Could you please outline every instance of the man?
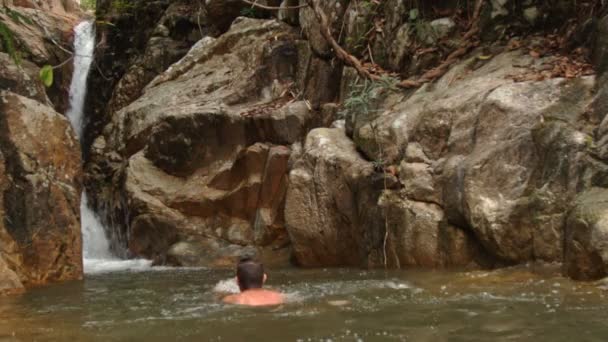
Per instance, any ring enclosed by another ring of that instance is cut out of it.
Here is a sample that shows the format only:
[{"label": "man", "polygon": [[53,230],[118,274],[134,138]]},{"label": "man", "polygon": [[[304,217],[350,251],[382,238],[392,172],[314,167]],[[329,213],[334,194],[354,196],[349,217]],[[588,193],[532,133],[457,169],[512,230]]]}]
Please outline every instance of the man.
[{"label": "man", "polygon": [[236,269],[236,280],[241,293],[227,296],[223,300],[225,303],[252,306],[265,306],[282,304],[284,301],[283,295],[277,292],[263,289],[262,288],[267,278],[262,264],[249,258],[243,258],[238,262]]}]

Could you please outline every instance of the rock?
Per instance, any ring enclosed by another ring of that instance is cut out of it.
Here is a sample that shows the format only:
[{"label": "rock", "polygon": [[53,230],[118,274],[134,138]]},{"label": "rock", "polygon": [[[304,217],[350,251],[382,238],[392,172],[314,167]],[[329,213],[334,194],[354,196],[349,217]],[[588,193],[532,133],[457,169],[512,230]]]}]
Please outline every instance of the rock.
[{"label": "rock", "polygon": [[302,156],[295,164],[289,174],[289,185],[285,207],[286,226],[298,264],[306,267],[360,265],[365,264],[367,256],[364,238],[364,226],[361,221],[362,217],[357,197],[362,189],[358,189],[373,173],[373,166],[361,158],[352,142],[344,134],[342,130],[320,128],[310,132],[306,140]]},{"label": "rock", "polygon": [[[85,109],[87,126],[82,140],[84,148],[85,157],[88,158],[88,149],[102,130],[110,121],[115,112],[136,99],[151,80],[188,51],[189,47],[206,34],[215,35],[219,34],[208,22],[203,8],[204,0],[194,2],[170,1],[128,0],[129,5],[125,7],[124,2],[109,0],[96,0],[96,14],[98,20],[108,24],[96,26],[95,70],[90,72],[87,82],[88,89],[95,89],[96,96],[87,96],[85,100]],[[162,44],[168,44],[165,49]]]},{"label": "rock", "polygon": [[448,267],[467,267],[477,268],[483,260],[474,239],[470,238],[464,231],[448,224],[445,219],[443,211],[438,205],[430,203],[411,201],[403,198],[403,194],[396,192],[386,192],[380,199],[378,204],[383,208],[388,232],[386,243],[386,250],[387,262],[389,266],[399,268],[415,266],[435,268]]},{"label": "rock", "polygon": [[594,78],[571,80],[555,79],[542,82],[514,83],[505,76],[518,71],[513,66],[530,58],[515,51],[495,57],[480,68],[469,70],[466,60],[455,66],[435,84],[423,87],[403,101],[400,97],[387,97],[377,111],[384,114],[370,117],[347,115],[347,127],[353,126],[353,137],[358,148],[370,160],[384,159],[388,165],[401,165],[400,178],[405,198],[437,204],[444,211],[448,222],[473,233],[492,257],[507,263],[514,263],[532,260],[560,261],[563,254],[564,215],[577,191],[590,182],[602,182],[604,168],[595,162],[586,172],[581,165],[590,165],[585,155],[592,152],[588,141],[593,140],[591,133],[575,126],[584,116],[593,98]]},{"label": "rock", "polygon": [[3,90],[0,94],[0,131],[0,188],[3,194],[0,198],[0,272],[3,276],[1,285],[2,291],[15,287],[39,285],[57,281],[77,279],[82,278],[82,260],[80,224],[81,165],[79,144],[67,119],[41,103]]},{"label": "rock", "polygon": [[[59,112],[64,112],[68,109],[69,89],[72,73],[72,63],[62,63],[70,58],[69,54],[62,50],[61,46],[71,46],[73,38],[73,27],[80,19],[81,12],[71,13],[66,13],[62,10],[58,12],[50,9],[42,10],[20,7],[5,7],[4,11],[0,11],[0,22],[8,32],[16,53],[18,53],[25,66],[24,72],[28,75],[20,87],[27,87],[28,98],[34,94],[38,97],[42,96],[41,90],[47,93],[55,109]],[[54,70],[54,80],[52,86],[48,89],[33,90],[42,85],[34,86],[39,78],[38,69],[35,65],[62,65]],[[9,66],[7,72],[14,74],[14,68]],[[23,94],[23,88],[19,90],[15,89],[19,94]],[[4,48],[0,46],[0,51],[8,53]],[[46,97],[42,102],[47,103]],[[46,1],[41,4],[46,5]]]},{"label": "rock", "polygon": [[[19,293],[24,291],[24,287],[16,273],[8,267],[2,258],[0,258],[0,295]],[[2,241],[6,241],[4,238],[0,238]]]},{"label": "rock", "polygon": [[402,162],[399,171],[399,178],[404,188],[404,192],[407,197],[416,201],[436,203],[441,203],[440,194],[434,183],[433,172],[430,166],[424,163],[408,163]]},{"label": "rock", "polygon": [[[390,182],[383,178],[391,176],[375,173],[373,164],[362,159],[355,147],[341,129],[320,128],[310,131],[303,152],[290,171],[285,213],[286,225],[293,247],[294,255],[299,265],[307,267],[332,266],[367,266],[378,267],[386,264],[390,267],[424,266],[429,267],[477,267],[488,264],[488,259],[470,234],[447,223],[442,209],[438,204],[411,200],[406,186],[403,190],[391,190]],[[407,172],[400,172],[400,177],[405,177]],[[414,183],[420,180],[410,179]]]},{"label": "rock", "polygon": [[577,197],[574,209],[568,217],[566,225],[566,239],[564,265],[564,270],[567,275],[578,280],[596,280],[608,276],[608,191],[604,188],[592,188],[582,193]]},{"label": "rock", "polygon": [[405,58],[410,57],[411,53],[410,50],[414,42],[411,37],[412,32],[411,25],[406,23],[401,26],[396,32],[395,38],[388,55],[388,63],[392,70],[401,70],[407,62]]},{"label": "rock", "polygon": [[[128,212],[128,220],[113,228],[129,239],[122,242],[132,254],[181,265],[214,266],[233,261],[241,250],[254,250],[261,258],[274,263],[287,263],[289,246],[283,215],[289,160],[292,152],[289,146],[302,140],[309,128],[323,122],[322,116],[310,110],[304,101],[292,101],[285,96],[287,87],[297,78],[298,51],[295,32],[283,22],[239,18],[227,33],[218,38],[205,38],[195,45],[188,54],[152,81],[137,100],[116,112],[103,138],[97,138],[91,150],[92,161],[87,168],[89,172],[88,187],[97,206],[114,209],[109,212],[108,223]],[[184,246],[185,242],[191,247],[176,250],[171,246]]]},{"label": "rock", "polygon": [[597,28],[597,32],[595,35],[595,41],[593,45],[593,53],[592,58],[594,66],[597,71],[599,76],[603,76],[608,69],[608,15],[603,17],[598,20]]},{"label": "rock", "polygon": [[249,247],[244,247],[237,245],[227,245],[218,240],[212,241],[207,241],[201,242],[180,242],[173,245],[167,253],[167,257],[170,263],[179,266],[195,266],[206,265],[214,267],[227,268],[233,268],[236,261],[243,256],[257,257],[257,252],[255,248]]},{"label": "rock", "polygon": [[290,24],[297,26],[299,23],[299,10],[295,9],[287,9],[290,7],[294,7],[299,5],[299,0],[283,0],[280,5],[281,9],[277,14],[277,18]]},{"label": "rock", "polygon": [[436,19],[430,22],[431,28],[432,26],[435,36],[435,40],[439,40],[448,36],[453,32],[456,27],[456,25],[451,18],[439,18],[441,19]]},{"label": "rock", "polygon": [[234,20],[241,15],[241,10],[247,6],[242,0],[205,0],[205,9],[210,22],[213,25],[221,32],[227,31]]},{"label": "rock", "polygon": [[538,8],[535,6],[525,8],[523,12],[525,20],[531,25],[535,25],[537,23],[540,14]]},{"label": "rock", "polygon": [[37,0],[14,0],[12,5],[16,6],[29,8],[41,10],[41,11],[61,15],[66,15],[66,13],[76,13],[80,12],[79,2],[70,0],[45,0],[41,1]]},{"label": "rock", "polygon": [[186,54],[194,43],[202,38],[201,36],[216,33],[207,26],[207,17],[200,17],[190,14],[195,11],[194,6],[174,1],[164,12],[146,45],[145,49],[131,65],[115,87],[108,108],[111,113],[115,112],[127,105],[140,96],[142,91],[147,84]]},{"label": "rock", "polygon": [[340,63],[330,62],[319,58],[313,57],[307,70],[307,75],[310,75],[307,80],[305,86],[305,96],[311,103],[313,109],[318,110],[322,104],[329,102],[333,102],[337,100],[339,93],[339,82],[336,81],[341,79],[342,69]]},{"label": "rock", "polygon": [[21,62],[20,65],[16,65],[13,59],[8,55],[4,53],[0,53],[0,63],[5,67],[0,70],[0,87],[4,89],[25,97],[35,100],[41,103],[49,105],[50,101],[47,96],[43,85],[39,78],[39,69],[33,64],[26,60]]},{"label": "rock", "polygon": [[[299,19],[300,25],[311,46],[312,50],[318,55],[324,58],[329,58],[331,54],[331,50],[329,45],[325,39],[321,34],[319,22],[311,8],[306,7],[300,10],[299,15],[300,15]],[[347,10],[348,0],[328,0],[322,2],[322,7],[331,25],[331,31],[334,37],[336,37],[340,31],[345,11]],[[304,4],[304,0],[300,0],[300,4]]]}]

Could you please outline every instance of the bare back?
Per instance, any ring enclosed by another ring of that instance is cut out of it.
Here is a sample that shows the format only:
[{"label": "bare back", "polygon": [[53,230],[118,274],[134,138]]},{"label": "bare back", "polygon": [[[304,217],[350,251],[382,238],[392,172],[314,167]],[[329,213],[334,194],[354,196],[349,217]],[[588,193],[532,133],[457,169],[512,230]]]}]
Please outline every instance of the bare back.
[{"label": "bare back", "polygon": [[277,292],[263,289],[252,289],[250,290],[246,290],[241,293],[227,296],[223,300],[225,303],[242,305],[253,306],[265,306],[278,305],[284,303],[284,299],[282,294]]}]

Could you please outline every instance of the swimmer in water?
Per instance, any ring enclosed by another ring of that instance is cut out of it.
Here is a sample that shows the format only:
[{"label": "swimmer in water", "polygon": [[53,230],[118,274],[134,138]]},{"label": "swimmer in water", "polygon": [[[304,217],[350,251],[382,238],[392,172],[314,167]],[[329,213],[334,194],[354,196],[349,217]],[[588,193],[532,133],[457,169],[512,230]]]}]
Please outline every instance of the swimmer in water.
[{"label": "swimmer in water", "polygon": [[250,258],[243,258],[238,263],[236,269],[236,280],[241,292],[238,294],[230,295],[223,298],[224,303],[252,306],[266,306],[282,304],[284,302],[284,298],[282,294],[274,291],[262,289],[267,278],[262,264]]}]

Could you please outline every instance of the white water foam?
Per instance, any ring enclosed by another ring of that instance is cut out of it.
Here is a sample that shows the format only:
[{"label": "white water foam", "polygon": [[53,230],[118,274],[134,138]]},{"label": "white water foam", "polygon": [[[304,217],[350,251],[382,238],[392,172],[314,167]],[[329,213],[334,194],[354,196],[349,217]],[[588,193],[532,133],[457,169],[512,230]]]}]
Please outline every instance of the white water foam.
[{"label": "white water foam", "polygon": [[[366,280],[356,281],[335,281],[324,283],[319,283],[311,284],[305,283],[278,287],[274,289],[283,293],[286,302],[291,303],[303,302],[314,298],[331,297],[339,295],[350,296],[358,292],[373,289],[386,289],[398,291],[407,290],[417,293],[422,290],[415,287],[408,283],[396,280]],[[213,292],[221,294],[232,294],[240,292],[238,285],[235,278],[231,277],[220,281],[213,287]],[[329,300],[328,303],[334,306],[343,306],[351,303],[347,300]]]},{"label": "white water foam", "polygon": [[[83,192],[81,198],[81,222],[83,241],[83,261],[85,273],[89,274],[129,270],[134,272],[151,268],[151,261],[142,259],[130,260],[122,260],[114,256],[110,250],[110,243],[106,235],[106,231],[101,222],[94,212],[89,206],[86,192]],[[84,126],[84,103],[87,90],[87,80],[93,58],[95,43],[95,30],[93,22],[85,21],[78,24],[74,29],[75,36],[74,45],[74,72],[70,88],[70,107],[66,115],[70,121],[78,137],[82,137]]]},{"label": "white water foam", "polygon": [[81,138],[83,130],[83,111],[85,98],[87,90],[87,79],[93,59],[95,44],[95,28],[93,22],[83,21],[74,28],[74,70],[70,87],[70,107],[66,115],[70,121],[78,137]]},{"label": "white water foam", "polygon": [[241,291],[240,290],[237,283],[236,284],[236,279],[234,277],[219,281],[215,286],[214,285],[213,291],[219,293],[238,293]]}]

